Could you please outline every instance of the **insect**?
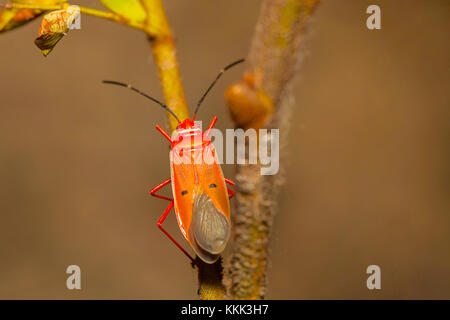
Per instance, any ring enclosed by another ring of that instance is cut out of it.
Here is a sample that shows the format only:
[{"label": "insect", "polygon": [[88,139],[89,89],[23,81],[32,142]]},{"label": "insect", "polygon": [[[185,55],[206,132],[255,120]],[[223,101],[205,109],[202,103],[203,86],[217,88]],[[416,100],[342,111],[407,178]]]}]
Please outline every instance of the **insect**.
[{"label": "insect", "polygon": [[[225,178],[217,158],[216,152],[209,135],[217,120],[215,116],[204,133],[194,122],[196,115],[203,100],[224,72],[234,66],[245,61],[241,59],[230,64],[222,69],[199,100],[192,119],[187,119],[181,122],[173,111],[166,105],[135,88],[127,84],[114,81],[105,80],[104,83],[122,86],[130,89],[157,103],[167,111],[179,122],[173,138],[161,127],[157,124],[156,128],[170,143],[170,177],[149,191],[151,195],[170,202],[168,206],[159,219],[157,225],[172,242],[194,263],[196,262],[187,251],[161,226],[170,212],[174,207],[178,224],[181,232],[199,258],[205,262],[210,264],[216,261],[225,248],[230,236],[231,230],[230,210],[229,199],[233,197],[234,193],[226,184],[235,185],[232,181]],[[173,199],[156,193],[171,182]]]}]

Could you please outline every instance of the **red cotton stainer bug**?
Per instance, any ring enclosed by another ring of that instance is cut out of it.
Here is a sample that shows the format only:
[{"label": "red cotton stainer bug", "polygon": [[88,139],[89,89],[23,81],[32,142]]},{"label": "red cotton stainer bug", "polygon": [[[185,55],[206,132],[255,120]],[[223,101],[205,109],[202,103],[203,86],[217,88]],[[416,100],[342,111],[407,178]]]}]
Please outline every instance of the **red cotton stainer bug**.
[{"label": "red cotton stainer bug", "polygon": [[[149,193],[153,196],[170,201],[169,205],[157,222],[158,226],[183,253],[195,264],[194,260],[187,251],[163,228],[162,224],[173,207],[175,208],[175,212],[180,229],[183,235],[198,256],[205,262],[210,264],[215,262],[226,247],[231,231],[230,209],[229,198],[234,197],[234,192],[227,188],[226,184],[235,185],[232,181],[225,178],[219,163],[214,146],[209,137],[210,132],[218,118],[214,117],[204,133],[194,123],[197,111],[206,96],[225,71],[245,60],[241,59],[229,65],[222,69],[198,102],[192,119],[187,119],[181,122],[176,115],[168,106],[127,84],[119,82],[105,80],[104,83],[122,86],[130,89],[157,103],[167,111],[179,122],[173,139],[164,129],[157,124],[156,128],[170,143],[170,167],[171,177],[152,189]],[[155,193],[170,183],[172,184],[173,199]]]}]

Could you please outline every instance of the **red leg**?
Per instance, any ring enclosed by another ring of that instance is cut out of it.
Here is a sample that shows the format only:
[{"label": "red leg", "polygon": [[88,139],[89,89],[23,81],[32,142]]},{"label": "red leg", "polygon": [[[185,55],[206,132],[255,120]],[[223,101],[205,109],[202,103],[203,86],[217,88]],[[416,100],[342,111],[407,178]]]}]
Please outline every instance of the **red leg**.
[{"label": "red leg", "polygon": [[232,180],[225,178],[225,182],[233,186],[235,185],[235,181],[234,183]]},{"label": "red leg", "polygon": [[156,192],[171,182],[171,179],[168,179],[166,180],[152,189],[150,190],[150,194],[153,196],[158,198],[167,200],[172,201],[172,199],[167,197],[155,194]]},{"label": "red leg", "polygon": [[211,130],[214,126],[217,120],[217,117],[214,116],[210,124],[206,130],[205,131],[204,136],[207,137],[208,137]]},{"label": "red leg", "polygon": [[235,192],[232,190],[227,188],[228,194],[230,195],[229,198],[230,199],[235,196]]},{"label": "red leg", "polygon": [[157,223],[158,226],[161,231],[163,231],[166,236],[186,255],[191,261],[191,262],[195,264],[195,263],[194,259],[190,256],[188,252],[181,247],[178,243],[162,226],[162,224],[166,218],[168,214],[173,207],[174,205],[174,201],[171,201],[169,205],[162,215],[159,219]]},{"label": "red leg", "polygon": [[[230,195],[229,199],[230,199],[235,196],[235,192],[232,190],[227,188],[228,194]],[[232,180],[225,178],[225,180],[224,178],[225,182],[233,186],[235,185],[235,181],[234,183]]]},{"label": "red leg", "polygon": [[158,125],[156,125],[156,129],[171,143],[172,143],[172,141],[171,137],[163,128]]}]

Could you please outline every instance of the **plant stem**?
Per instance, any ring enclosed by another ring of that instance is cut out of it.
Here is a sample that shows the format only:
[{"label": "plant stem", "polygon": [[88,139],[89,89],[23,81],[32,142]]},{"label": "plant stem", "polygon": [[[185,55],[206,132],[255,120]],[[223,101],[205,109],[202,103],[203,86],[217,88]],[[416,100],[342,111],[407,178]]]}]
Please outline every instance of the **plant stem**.
[{"label": "plant stem", "polygon": [[213,264],[207,264],[197,257],[196,259],[196,263],[198,267],[198,274],[199,288],[198,292],[201,300],[222,300],[226,298],[226,291],[224,285],[222,284],[223,272],[222,262],[222,258],[221,258]]},{"label": "plant stem", "polygon": [[[79,6],[81,13],[116,22],[123,24],[136,29],[142,30],[146,30],[146,24],[140,23],[126,19],[120,15],[110,12]],[[65,8],[69,6],[68,2],[62,5],[54,4],[36,4],[16,3],[14,2],[9,5],[5,5],[5,8],[24,9],[40,10],[45,11],[60,10]]]},{"label": "plant stem", "polygon": [[58,10],[63,9],[63,5],[53,4],[36,4],[30,3],[32,4],[23,3],[19,3],[13,2],[9,4],[5,4],[4,7],[7,9],[26,9],[41,10],[45,11],[52,10]]},{"label": "plant stem", "polygon": [[121,23],[130,27],[144,31],[146,27],[145,24],[126,19],[123,17],[119,15],[112,12],[108,12],[80,6],[80,12],[89,15]]},{"label": "plant stem", "polygon": [[[318,0],[264,0],[249,55],[248,67],[242,80],[232,85],[226,92],[226,99],[236,126],[246,129],[251,128],[280,128],[280,145],[285,144],[293,99],[290,90],[294,73],[298,64],[300,49],[305,33],[305,27],[313,10],[319,2]],[[236,187],[235,213],[232,218],[234,227],[234,244],[231,255],[225,265],[225,281],[227,288],[227,295],[233,299],[264,299],[266,291],[269,239],[276,209],[276,197],[283,180],[281,174],[263,176],[260,172],[261,164],[254,165],[236,165]],[[268,139],[260,142],[270,144],[270,134]],[[258,152],[256,148],[248,152]]]},{"label": "plant stem", "polygon": [[[178,63],[176,57],[176,50],[175,43],[161,0],[141,0],[146,10],[148,18],[146,30],[151,43],[153,55],[157,66],[160,80],[162,87],[166,105],[174,112],[181,121],[189,117],[188,107],[185,98],[184,91],[182,86]],[[168,114],[170,126],[171,130],[175,130],[178,124],[176,120]]]}]

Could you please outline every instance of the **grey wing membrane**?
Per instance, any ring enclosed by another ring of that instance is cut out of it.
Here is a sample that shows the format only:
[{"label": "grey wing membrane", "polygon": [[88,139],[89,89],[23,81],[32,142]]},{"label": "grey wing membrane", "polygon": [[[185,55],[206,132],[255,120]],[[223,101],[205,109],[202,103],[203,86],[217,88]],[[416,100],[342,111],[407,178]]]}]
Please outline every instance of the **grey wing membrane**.
[{"label": "grey wing membrane", "polygon": [[221,211],[216,208],[206,193],[202,193],[195,195],[194,200],[192,221],[189,230],[191,241],[195,250],[201,259],[208,263],[212,263],[217,260],[218,256],[224,249],[229,239],[231,226],[229,221]]}]

